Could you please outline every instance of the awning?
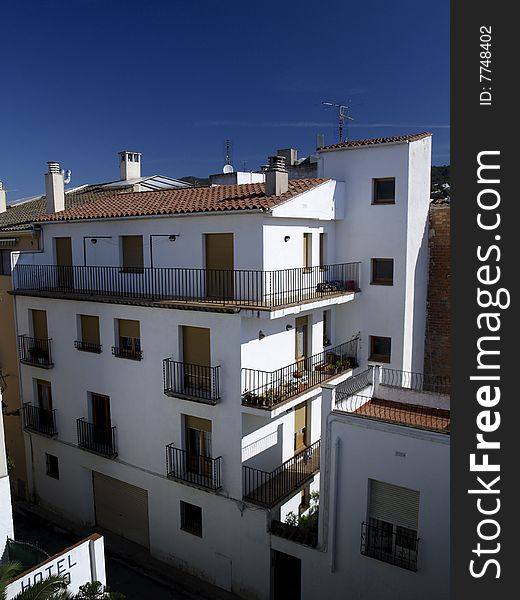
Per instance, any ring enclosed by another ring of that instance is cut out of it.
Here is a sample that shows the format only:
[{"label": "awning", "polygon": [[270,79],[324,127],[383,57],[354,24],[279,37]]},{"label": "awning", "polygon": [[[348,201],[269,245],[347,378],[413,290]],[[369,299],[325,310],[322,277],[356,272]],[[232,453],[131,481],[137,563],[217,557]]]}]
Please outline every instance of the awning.
[{"label": "awning", "polygon": [[17,242],[19,238],[0,238],[0,247],[10,247],[14,246]]}]

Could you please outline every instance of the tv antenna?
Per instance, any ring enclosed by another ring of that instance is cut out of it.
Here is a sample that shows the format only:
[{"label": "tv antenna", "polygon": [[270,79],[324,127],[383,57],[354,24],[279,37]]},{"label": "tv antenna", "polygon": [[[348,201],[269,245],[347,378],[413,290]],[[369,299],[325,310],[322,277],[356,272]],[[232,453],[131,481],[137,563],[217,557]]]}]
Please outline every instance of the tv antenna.
[{"label": "tv antenna", "polygon": [[225,145],[225,164],[223,168],[223,173],[231,173],[234,171],[233,167],[231,163],[232,145],[231,141],[229,140],[225,140],[224,147]]},{"label": "tv antenna", "polygon": [[[331,102],[322,102],[322,105],[327,106],[334,107],[338,109],[339,133],[339,143],[343,142],[343,128],[345,123],[345,129],[346,131],[346,122],[350,120],[354,120],[349,114],[350,106]],[[345,140],[346,142],[347,137],[345,131]]]}]

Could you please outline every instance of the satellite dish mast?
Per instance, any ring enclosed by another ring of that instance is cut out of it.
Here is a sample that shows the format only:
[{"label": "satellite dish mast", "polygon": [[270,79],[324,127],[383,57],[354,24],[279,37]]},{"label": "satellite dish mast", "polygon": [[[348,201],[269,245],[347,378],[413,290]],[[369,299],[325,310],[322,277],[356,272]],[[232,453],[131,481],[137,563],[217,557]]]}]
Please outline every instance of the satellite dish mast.
[{"label": "satellite dish mast", "polygon": [[[348,113],[350,108],[349,106],[337,103],[327,102],[322,102],[322,105],[327,106],[336,107],[338,110],[339,132],[339,142],[342,143],[343,141],[343,128],[345,123],[345,131],[346,129],[346,122],[349,120],[354,120]],[[345,133],[345,141],[347,140],[346,131]]]},{"label": "satellite dish mast", "polygon": [[223,168],[223,173],[230,173],[234,172],[233,165],[232,167],[231,160],[231,147],[232,145],[230,140],[226,140],[225,143],[225,164]]}]

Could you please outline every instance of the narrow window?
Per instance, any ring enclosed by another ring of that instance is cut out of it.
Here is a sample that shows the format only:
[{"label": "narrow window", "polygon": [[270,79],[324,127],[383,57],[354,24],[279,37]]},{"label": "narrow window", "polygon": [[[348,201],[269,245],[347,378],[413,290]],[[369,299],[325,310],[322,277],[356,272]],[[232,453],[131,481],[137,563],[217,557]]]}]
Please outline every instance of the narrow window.
[{"label": "narrow window", "polygon": [[46,475],[55,479],[59,479],[59,462],[57,457],[53,455],[47,453],[45,454],[46,460]]},{"label": "narrow window", "polygon": [[136,320],[117,319],[117,331],[118,345],[113,347],[113,354],[120,358],[125,358],[135,360],[141,360],[142,358],[140,331],[140,322]]},{"label": "narrow window", "polygon": [[89,352],[100,353],[101,349],[99,327],[99,317],[90,315],[79,315],[79,329],[80,339],[75,341],[75,347],[79,350]]},{"label": "narrow window", "polygon": [[198,537],[202,537],[202,511],[201,507],[182,501],[180,502],[181,520],[181,529]]},{"label": "narrow window", "polygon": [[319,262],[320,268],[324,269],[326,265],[327,261],[327,256],[326,258],[327,250],[327,233],[319,233]]},{"label": "narrow window", "polygon": [[303,233],[303,259],[304,269],[310,271],[312,264],[312,233]]}]

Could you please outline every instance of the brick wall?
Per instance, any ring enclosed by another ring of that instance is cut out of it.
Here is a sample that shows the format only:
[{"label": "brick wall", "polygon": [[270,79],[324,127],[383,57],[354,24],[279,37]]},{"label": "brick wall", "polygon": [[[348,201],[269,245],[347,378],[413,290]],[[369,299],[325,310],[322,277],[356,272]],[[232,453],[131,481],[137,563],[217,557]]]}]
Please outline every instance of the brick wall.
[{"label": "brick wall", "polygon": [[429,221],[430,228],[429,239],[429,277],[427,301],[427,312],[424,373],[432,375],[451,376],[451,359],[450,336],[451,331],[450,308],[450,203],[440,201],[430,204]]}]

